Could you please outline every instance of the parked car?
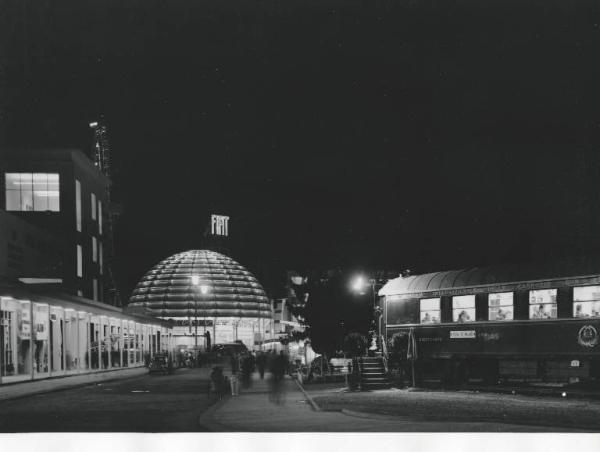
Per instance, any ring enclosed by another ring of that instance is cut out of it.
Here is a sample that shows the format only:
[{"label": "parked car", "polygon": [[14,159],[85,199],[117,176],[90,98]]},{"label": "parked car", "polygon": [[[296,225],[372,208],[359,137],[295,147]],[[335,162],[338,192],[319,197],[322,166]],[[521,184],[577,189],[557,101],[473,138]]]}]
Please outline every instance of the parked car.
[{"label": "parked car", "polygon": [[248,349],[244,343],[240,342],[231,342],[233,343],[214,344],[212,351],[218,357],[231,356],[235,354],[247,353]]}]

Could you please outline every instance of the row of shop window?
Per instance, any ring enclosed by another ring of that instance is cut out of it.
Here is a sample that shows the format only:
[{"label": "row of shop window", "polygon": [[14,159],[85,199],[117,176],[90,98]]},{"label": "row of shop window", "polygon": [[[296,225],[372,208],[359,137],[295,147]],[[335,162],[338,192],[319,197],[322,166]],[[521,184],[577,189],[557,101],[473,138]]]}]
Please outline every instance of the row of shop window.
[{"label": "row of shop window", "polygon": [[[584,317],[600,317],[600,286],[574,287],[573,294],[573,317],[579,318]],[[557,318],[557,289],[529,290],[529,319],[552,319]],[[502,293],[489,293],[488,298],[488,319],[492,321],[500,321],[513,320],[514,302],[514,292],[504,292]],[[475,321],[475,295],[452,296],[452,316],[453,322],[460,323]],[[440,298],[428,298],[420,300],[420,323],[424,324],[433,323],[440,323]]]},{"label": "row of shop window", "polygon": [[144,365],[153,353],[169,350],[170,331],[155,325],[150,325],[44,304],[4,297],[0,297],[0,382],[5,383],[33,378],[43,378],[53,375],[60,375],[95,370]]}]

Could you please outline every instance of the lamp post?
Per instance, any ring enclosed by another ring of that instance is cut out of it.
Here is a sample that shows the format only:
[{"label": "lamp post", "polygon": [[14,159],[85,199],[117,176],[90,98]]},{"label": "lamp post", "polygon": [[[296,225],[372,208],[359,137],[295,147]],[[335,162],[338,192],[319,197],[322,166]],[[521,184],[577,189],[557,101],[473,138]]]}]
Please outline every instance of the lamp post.
[{"label": "lamp post", "polygon": [[[199,289],[201,295],[205,295],[209,293],[210,289],[206,282],[202,281],[199,275],[192,275],[191,278],[192,285],[197,289]],[[195,295],[194,297],[194,302],[195,320],[194,318],[195,332],[194,336],[195,342],[195,352],[194,350],[195,361],[197,364],[198,354],[198,327],[197,320],[198,322],[197,313],[198,301]]]},{"label": "lamp post", "polygon": [[381,308],[377,306],[376,288],[377,284],[377,280],[373,278],[366,278],[363,274],[355,277],[352,281],[351,288],[356,294],[365,295],[367,286],[369,286],[371,290],[373,307],[373,314],[378,317],[377,330],[377,337],[380,338],[381,332],[381,322],[382,312]]}]

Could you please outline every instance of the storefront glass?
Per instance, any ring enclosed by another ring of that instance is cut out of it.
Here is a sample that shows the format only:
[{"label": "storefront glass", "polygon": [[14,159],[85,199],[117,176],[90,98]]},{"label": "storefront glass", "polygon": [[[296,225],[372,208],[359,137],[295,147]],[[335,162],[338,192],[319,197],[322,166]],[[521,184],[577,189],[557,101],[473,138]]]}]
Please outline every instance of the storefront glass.
[{"label": "storefront glass", "polygon": [[51,306],[50,309],[50,326],[49,330],[50,334],[51,349],[50,358],[50,366],[52,373],[60,373],[64,371],[64,353],[65,349],[64,336],[65,329],[64,314],[63,308]]},{"label": "storefront glass", "polygon": [[3,382],[17,381],[25,379],[31,378],[32,366],[32,362],[31,337],[32,333],[31,316],[31,303],[28,301],[22,301],[6,297],[0,298],[0,311],[1,329],[0,333],[1,341],[0,345],[2,350],[2,372]]},{"label": "storefront glass", "polygon": [[111,341],[109,331],[108,317],[101,316],[100,338],[101,360],[101,369],[109,369],[109,353],[111,346]]},{"label": "storefront glass", "polygon": [[136,364],[138,364],[142,362],[141,349],[141,343],[140,339],[141,331],[141,325],[136,323],[135,326],[135,350],[136,348],[135,360]]},{"label": "storefront glass", "polygon": [[67,371],[75,371],[79,369],[78,350],[79,343],[78,338],[78,317],[76,311],[69,309],[65,311],[65,362]]},{"label": "storefront glass", "polygon": [[90,357],[89,361],[90,369],[99,369],[100,367],[100,325],[100,318],[96,315],[92,315],[91,320],[89,326],[89,339],[91,344],[90,349]]},{"label": "storefront glass", "polygon": [[170,332],[168,328],[98,315],[41,302],[33,302],[0,296],[0,384],[95,370],[117,368],[124,366],[134,366],[146,364],[150,358],[150,354],[169,350]]},{"label": "storefront glass", "polygon": [[34,303],[33,310],[34,319],[33,320],[35,341],[34,344],[34,376],[39,377],[48,376],[49,372],[49,306],[46,304],[42,304]]},{"label": "storefront glass", "polygon": [[110,345],[111,367],[120,367],[120,342],[118,320],[111,317],[110,322]]},{"label": "storefront glass", "polygon": [[79,339],[80,343],[78,353],[78,362],[81,369],[89,369],[89,349],[90,345],[89,336],[89,314],[82,312],[78,313],[79,320],[78,324],[79,334]]}]

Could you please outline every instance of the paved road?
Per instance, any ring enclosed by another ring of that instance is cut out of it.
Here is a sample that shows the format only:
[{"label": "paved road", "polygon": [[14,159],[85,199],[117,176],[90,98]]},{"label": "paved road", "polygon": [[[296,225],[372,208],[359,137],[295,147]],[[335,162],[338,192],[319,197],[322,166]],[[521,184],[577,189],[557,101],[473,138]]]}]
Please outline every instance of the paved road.
[{"label": "paved road", "polygon": [[[78,387],[11,400],[0,401],[0,432],[197,432],[206,430],[224,432],[556,432],[588,430],[600,414],[600,402],[544,400],[507,396],[479,394],[420,392],[413,393],[394,390],[344,394],[334,387],[322,386],[307,387],[317,400],[324,402],[322,407],[346,411],[314,411],[305,395],[294,381],[288,378],[284,382],[285,393],[278,404],[270,397],[268,381],[255,378],[251,387],[242,389],[238,397],[229,397],[214,406],[207,396],[208,369],[181,369],[171,376],[152,376],[145,374],[136,377]],[[505,423],[514,416],[513,410],[527,410],[535,425]],[[560,416],[588,421],[584,422],[556,422],[551,420]],[[435,416],[423,416],[423,412],[439,414]]]},{"label": "paved road", "polygon": [[199,417],[211,404],[207,396],[207,386],[206,371],[181,369],[169,376],[153,375],[145,375],[135,378],[98,384],[0,402],[0,432],[192,432],[201,431],[198,421]]}]

